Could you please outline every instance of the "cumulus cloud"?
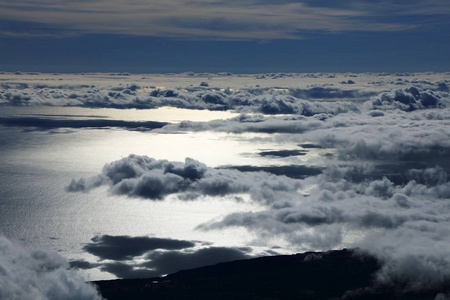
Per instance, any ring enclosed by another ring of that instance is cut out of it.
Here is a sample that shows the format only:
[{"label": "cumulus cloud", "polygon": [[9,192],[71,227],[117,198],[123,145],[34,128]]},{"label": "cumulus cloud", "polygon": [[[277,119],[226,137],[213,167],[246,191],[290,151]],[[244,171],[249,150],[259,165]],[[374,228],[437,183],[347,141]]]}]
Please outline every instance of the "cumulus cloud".
[{"label": "cumulus cloud", "polygon": [[[298,196],[282,203],[277,202],[262,211],[232,213],[219,220],[216,219],[198,226],[199,230],[219,230],[229,227],[243,227],[255,234],[259,239],[269,242],[281,238],[301,250],[316,249],[322,250],[345,247],[359,247],[370,252],[382,261],[382,269],[376,274],[375,289],[389,287],[401,292],[448,292],[448,261],[450,241],[446,232],[450,221],[448,208],[446,201],[450,196],[448,192],[450,185],[447,179],[447,172],[438,167],[419,170],[412,169],[404,176],[410,176],[410,181],[405,184],[396,184],[385,177],[378,179],[367,179],[355,182],[346,174],[354,172],[352,167],[326,170],[323,174],[305,179],[302,183],[315,185],[307,196]],[[373,168],[367,168],[358,171],[369,175]],[[358,232],[355,241],[345,240]],[[413,177],[423,182],[418,184]]]},{"label": "cumulus cloud", "polygon": [[0,235],[0,299],[70,299],[77,300],[81,299],[98,300],[103,299],[98,293],[94,286],[85,283],[84,280],[73,271],[68,269],[69,265],[64,258],[54,252],[41,248],[24,246],[13,242]]},{"label": "cumulus cloud", "polygon": [[450,101],[448,92],[443,91],[442,85],[431,83],[426,86],[434,88],[425,88],[419,83],[404,89],[397,89],[376,94],[375,90],[368,92],[362,88],[351,90],[347,90],[336,88],[312,86],[308,88],[245,88],[236,90],[211,87],[156,89],[142,88],[135,84],[125,86],[102,88],[93,86],[73,87],[62,86],[58,87],[44,86],[40,87],[20,86],[7,86],[0,90],[0,104],[18,106],[74,106],[95,108],[138,109],[149,109],[161,107],[171,107],[192,109],[223,110],[230,110],[243,113],[260,113],[266,115],[274,115],[283,114],[308,117],[313,116],[318,119],[323,120],[339,115],[349,113],[359,113],[368,109],[375,110],[368,113],[373,116],[381,115],[383,111],[397,109],[408,111],[420,109],[427,109],[446,106]]},{"label": "cumulus cloud", "polygon": [[100,185],[108,185],[111,193],[155,200],[162,199],[166,196],[171,194],[184,193],[189,195],[183,199],[191,199],[202,195],[221,196],[240,193],[249,193],[253,196],[259,195],[261,190],[268,191],[265,195],[254,200],[265,202],[273,201],[276,193],[293,193],[300,187],[300,181],[284,176],[278,176],[265,172],[243,172],[232,169],[218,169],[210,168],[202,163],[190,158],[186,158],[185,162],[173,162],[165,160],[158,160],[145,156],[131,155],[122,159],[105,165],[101,174],[91,178],[73,179],[67,189],[72,192],[87,191]]},{"label": "cumulus cloud", "polygon": [[408,88],[394,90],[390,92],[381,93],[372,100],[372,104],[374,109],[381,109],[388,110],[393,108],[402,109],[400,110],[410,111],[419,109],[423,109],[440,107],[444,105],[441,100],[443,98],[448,101],[448,93],[435,92],[430,90],[421,90],[413,86]]},{"label": "cumulus cloud", "polygon": [[347,94],[337,89],[314,88],[301,90],[297,89],[278,89],[264,88],[233,90],[229,89],[221,90],[216,88],[186,89],[154,89],[149,92],[134,85],[107,89],[88,86],[76,89],[67,87],[31,87],[27,85],[23,87],[6,87],[0,91],[0,103],[18,106],[35,106],[39,105],[54,106],[77,106],[97,108],[101,107],[123,109],[135,108],[140,109],[148,109],[166,106],[181,108],[217,110],[241,110],[271,114],[290,114],[311,115],[321,113],[339,113],[358,110],[355,104],[344,102],[316,103],[303,100],[306,99],[328,98],[340,99],[342,94],[350,98],[373,95],[357,91]]}]

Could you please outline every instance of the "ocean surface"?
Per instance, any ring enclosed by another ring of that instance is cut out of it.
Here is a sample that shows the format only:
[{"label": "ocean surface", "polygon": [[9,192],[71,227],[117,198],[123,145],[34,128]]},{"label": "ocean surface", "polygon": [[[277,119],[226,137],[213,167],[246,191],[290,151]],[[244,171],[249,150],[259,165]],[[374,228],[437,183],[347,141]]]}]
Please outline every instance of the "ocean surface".
[{"label": "ocean surface", "polygon": [[[232,196],[223,197],[219,200],[206,196],[199,200],[187,202],[174,199],[163,201],[153,201],[114,195],[102,187],[89,193],[70,193],[65,190],[73,178],[94,176],[109,162],[123,158],[132,153],[172,161],[183,161],[187,157],[195,158],[213,167],[235,164],[242,165],[267,165],[267,159],[253,154],[263,149],[275,149],[281,145],[248,139],[253,134],[238,134],[205,132],[156,134],[151,132],[130,131],[118,128],[86,128],[82,129],[62,128],[49,131],[32,128],[2,126],[0,132],[0,191],[0,232],[7,237],[31,245],[40,245],[55,250],[68,259],[91,260],[95,258],[81,248],[97,235],[154,236],[207,241],[224,246],[234,246],[244,244],[252,239],[251,235],[239,228],[225,230],[219,233],[194,230],[198,224],[235,212],[261,210],[260,206],[249,201],[235,201]],[[11,118],[23,116],[35,116],[70,120],[96,117],[167,122],[173,123],[181,120],[204,121],[219,118],[228,118],[234,115],[228,112],[195,111],[182,109],[128,110],[74,108],[70,107],[2,107],[0,118]],[[89,280],[111,279],[115,276],[95,269],[85,273]]]}]

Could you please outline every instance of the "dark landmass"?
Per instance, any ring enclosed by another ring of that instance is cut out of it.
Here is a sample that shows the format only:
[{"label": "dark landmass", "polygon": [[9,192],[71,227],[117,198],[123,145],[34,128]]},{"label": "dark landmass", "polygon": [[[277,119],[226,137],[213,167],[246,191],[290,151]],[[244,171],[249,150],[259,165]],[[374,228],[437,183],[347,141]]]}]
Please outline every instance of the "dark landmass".
[{"label": "dark landmass", "polygon": [[103,296],[108,300],[125,299],[340,299],[347,291],[356,290],[372,285],[373,274],[379,269],[379,264],[376,259],[358,251],[344,250],[319,253],[310,252],[301,254],[263,257],[254,259],[234,261],[190,270],[181,271],[161,278],[139,279],[127,279],[95,282]]},{"label": "dark landmass", "polygon": [[103,296],[108,300],[131,299],[173,300],[246,299],[264,300],[273,299],[309,299],[314,300],[353,299],[400,299],[404,300],[433,299],[436,295],[436,291],[429,291],[421,293],[411,293],[403,292],[392,287],[375,287],[373,281],[375,272],[381,267],[380,262],[375,258],[358,250],[349,250],[345,249],[320,253],[316,252],[309,252],[301,254],[264,257],[230,262],[195,269],[182,271],[163,277],[144,279],[124,279],[94,282]]}]

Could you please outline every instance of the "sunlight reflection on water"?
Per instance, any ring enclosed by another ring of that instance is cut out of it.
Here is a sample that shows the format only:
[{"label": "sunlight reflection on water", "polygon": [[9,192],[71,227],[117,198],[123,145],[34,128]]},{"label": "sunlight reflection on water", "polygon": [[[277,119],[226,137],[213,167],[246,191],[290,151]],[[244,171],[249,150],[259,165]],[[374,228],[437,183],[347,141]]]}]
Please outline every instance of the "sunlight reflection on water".
[{"label": "sunlight reflection on water", "polygon": [[[256,143],[251,136],[212,132],[173,134],[157,134],[150,132],[129,131],[122,129],[75,129],[63,134],[44,131],[27,131],[13,127],[1,127],[0,138],[5,143],[0,149],[2,160],[0,167],[1,206],[0,221],[1,233],[10,238],[21,240],[26,243],[43,245],[59,252],[68,259],[93,259],[81,249],[93,236],[106,234],[113,235],[150,236],[206,241],[223,246],[241,246],[252,240],[252,236],[243,229],[227,229],[219,233],[195,230],[196,225],[233,212],[261,210],[260,206],[245,201],[237,202],[230,197],[208,197],[195,201],[185,202],[168,197],[165,201],[153,201],[109,195],[105,187],[96,189],[88,193],[68,193],[64,189],[73,178],[94,176],[100,172],[104,164],[127,156],[132,153],[162,159],[182,161],[187,157],[191,157],[213,167],[224,165],[266,165],[269,159],[256,155],[242,155],[246,153],[257,153],[262,149],[273,149],[279,147],[268,139],[263,142]],[[81,117],[104,115],[115,118],[172,121],[187,117],[197,120],[205,120],[207,115],[200,111],[161,110],[157,118],[154,111],[122,110],[118,112],[101,109],[92,110],[68,108],[27,108],[19,111],[13,108],[3,111],[2,115],[26,114]],[[112,278],[111,274],[94,271],[84,272],[91,279],[103,279]],[[217,115],[208,111],[209,118]],[[231,114],[217,113],[223,116]]]}]

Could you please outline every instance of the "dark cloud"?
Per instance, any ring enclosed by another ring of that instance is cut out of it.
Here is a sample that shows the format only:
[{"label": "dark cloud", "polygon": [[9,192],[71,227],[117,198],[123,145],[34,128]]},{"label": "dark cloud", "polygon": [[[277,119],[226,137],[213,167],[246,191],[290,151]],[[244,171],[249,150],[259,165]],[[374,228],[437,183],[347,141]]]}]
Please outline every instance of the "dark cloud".
[{"label": "dark cloud", "polygon": [[[372,92],[364,92],[357,90],[341,90],[337,88],[314,87],[309,89],[292,89],[291,92],[292,95],[298,98],[309,99],[342,99],[367,98],[375,94]],[[348,84],[352,80],[348,80],[346,83]],[[352,107],[350,104],[348,107]]]},{"label": "dark cloud", "polygon": [[86,269],[86,270],[95,268],[99,266],[99,264],[93,263],[83,260],[71,260],[69,263],[69,264],[71,268],[80,269]]},{"label": "dark cloud", "polygon": [[309,176],[314,176],[319,174],[323,171],[321,167],[307,166],[298,165],[278,166],[253,166],[245,165],[243,166],[228,166],[225,168],[235,169],[244,172],[259,172],[261,171],[266,172],[280,176],[285,176],[296,179],[303,179]]},{"label": "dark cloud", "polygon": [[84,250],[102,259],[121,260],[128,260],[138,256],[140,256],[152,250],[158,249],[175,250],[190,248],[196,245],[193,242],[178,240],[149,237],[112,236],[107,235],[92,237],[92,242],[83,247]]},{"label": "dark cloud", "polygon": [[0,118],[0,125],[9,126],[34,127],[43,130],[48,130],[62,128],[72,128],[76,129],[85,128],[102,128],[117,127],[132,130],[136,130],[147,131],[162,127],[168,124],[164,122],[146,121],[127,121],[119,120],[97,119],[78,120],[72,119],[35,118],[33,117],[17,117],[15,118]]},{"label": "dark cloud", "polygon": [[[216,247],[208,246],[200,248],[193,248],[198,242],[158,238],[144,237],[114,236],[104,235],[94,237],[91,243],[84,246],[84,250],[96,256],[101,260],[113,260],[113,262],[106,262],[92,263],[82,260],[74,261],[70,262],[72,267],[83,269],[98,268],[102,270],[113,274],[120,278],[146,278],[160,276],[182,270],[195,268],[219,263],[248,258],[252,257],[250,248],[236,248]],[[132,259],[145,254],[146,261],[142,263],[135,263]]]},{"label": "dark cloud", "polygon": [[113,262],[107,263],[101,265],[100,270],[113,274],[119,278],[131,279],[134,278],[150,278],[160,276],[164,274],[153,270],[145,268],[136,267],[132,265],[120,262]]},{"label": "dark cloud", "polygon": [[149,261],[141,265],[148,268],[157,270],[163,274],[168,274],[183,270],[201,267],[214,264],[249,258],[253,256],[248,254],[250,249],[242,248],[209,247],[207,248],[203,248],[196,251],[189,252],[171,251],[155,251],[149,254],[147,257]]},{"label": "dark cloud", "polygon": [[319,145],[304,143],[305,144],[300,144],[299,146],[305,149],[312,149],[319,148],[317,149],[323,148]]},{"label": "dark cloud", "polygon": [[56,300],[60,299],[77,300],[98,300],[103,299],[98,293],[94,286],[85,283],[83,279],[72,270],[69,270],[69,265],[62,256],[56,253],[42,248],[24,246],[13,242],[0,235],[0,264],[1,268],[0,285],[0,299],[43,299]]},{"label": "dark cloud", "polygon": [[308,151],[304,150],[272,150],[270,151],[265,151],[259,152],[259,155],[262,156],[269,156],[282,157],[297,156],[306,155]]}]

